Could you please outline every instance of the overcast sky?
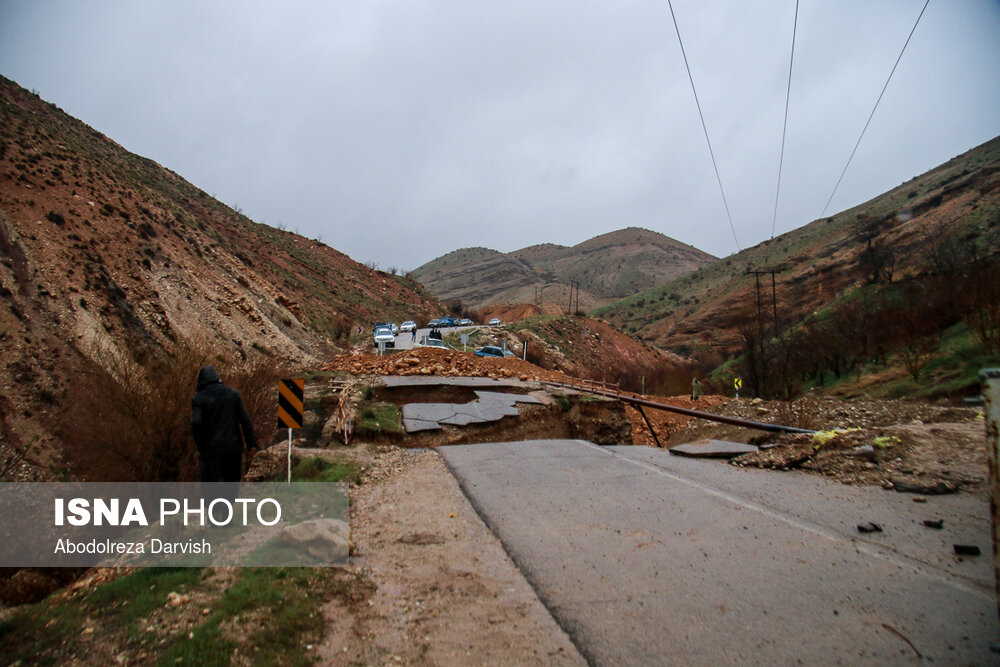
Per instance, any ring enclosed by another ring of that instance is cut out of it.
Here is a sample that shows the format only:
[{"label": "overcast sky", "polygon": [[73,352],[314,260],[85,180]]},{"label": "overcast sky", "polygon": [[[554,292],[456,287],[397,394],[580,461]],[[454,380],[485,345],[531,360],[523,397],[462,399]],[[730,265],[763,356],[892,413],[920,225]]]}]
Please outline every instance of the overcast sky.
[{"label": "overcast sky", "polygon": [[[736,250],[666,1],[506,0],[394,1],[0,0],[0,72],[139,154],[151,158],[258,221],[299,232],[382,268],[410,269],[459,247],[484,246],[506,251],[545,241],[570,245],[625,226],[647,227],[722,257]],[[827,214],[854,206],[1000,133],[1000,3],[995,0],[931,0]],[[795,1],[672,0],[741,248],[771,237]],[[921,8],[924,0],[800,0],[777,235],[819,218]]]}]

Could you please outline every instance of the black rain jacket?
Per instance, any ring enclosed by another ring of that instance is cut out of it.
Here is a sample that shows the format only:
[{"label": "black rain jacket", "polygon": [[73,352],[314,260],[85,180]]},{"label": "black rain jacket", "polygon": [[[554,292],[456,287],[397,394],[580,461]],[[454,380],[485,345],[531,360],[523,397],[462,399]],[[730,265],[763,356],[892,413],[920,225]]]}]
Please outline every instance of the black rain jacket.
[{"label": "black rain jacket", "polygon": [[248,412],[239,393],[235,389],[223,385],[217,372],[213,366],[205,366],[199,372],[197,392],[192,401],[192,416],[191,427],[195,442],[201,456],[209,458],[222,458],[230,456],[240,456],[243,451],[256,448],[256,438]]}]

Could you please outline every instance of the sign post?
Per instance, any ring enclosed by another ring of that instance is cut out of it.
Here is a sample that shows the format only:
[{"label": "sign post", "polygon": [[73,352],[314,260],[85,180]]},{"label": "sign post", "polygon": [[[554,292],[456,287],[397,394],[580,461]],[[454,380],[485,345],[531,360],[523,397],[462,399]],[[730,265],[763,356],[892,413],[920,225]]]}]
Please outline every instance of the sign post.
[{"label": "sign post", "polygon": [[740,390],[742,387],[742,382],[741,378],[737,377],[738,378],[734,378],[734,382],[735,398],[739,399]]},{"label": "sign post", "polygon": [[304,379],[284,379],[279,381],[278,416],[278,427],[284,426],[288,428],[287,477],[288,484],[291,480],[291,465],[292,433],[293,429],[301,428],[303,423]]}]

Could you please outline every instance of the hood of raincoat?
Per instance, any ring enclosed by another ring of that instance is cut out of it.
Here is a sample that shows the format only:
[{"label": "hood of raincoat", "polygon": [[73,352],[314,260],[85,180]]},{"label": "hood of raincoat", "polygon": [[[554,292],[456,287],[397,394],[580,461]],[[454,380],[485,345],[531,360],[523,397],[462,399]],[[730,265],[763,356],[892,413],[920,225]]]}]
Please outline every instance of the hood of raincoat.
[{"label": "hood of raincoat", "polygon": [[220,376],[214,367],[210,365],[201,368],[199,373],[197,387],[199,391],[209,385],[221,382]]}]

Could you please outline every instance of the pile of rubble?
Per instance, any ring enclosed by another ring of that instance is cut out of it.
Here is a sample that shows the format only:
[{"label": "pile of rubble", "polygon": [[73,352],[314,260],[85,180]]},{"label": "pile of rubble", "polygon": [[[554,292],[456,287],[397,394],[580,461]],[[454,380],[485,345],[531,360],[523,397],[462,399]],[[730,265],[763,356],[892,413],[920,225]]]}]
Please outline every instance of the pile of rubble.
[{"label": "pile of rubble", "polygon": [[358,375],[401,375],[485,377],[496,379],[518,379],[524,381],[566,381],[566,376],[559,372],[546,370],[517,358],[480,358],[471,353],[435,348],[417,348],[384,356],[365,354],[352,354],[340,355],[320,368],[326,371],[340,371]]}]

